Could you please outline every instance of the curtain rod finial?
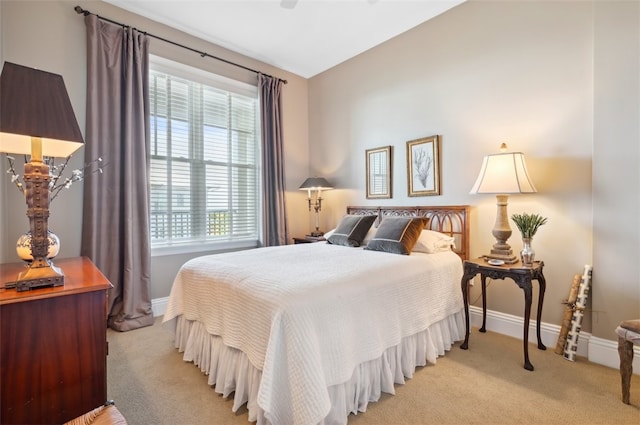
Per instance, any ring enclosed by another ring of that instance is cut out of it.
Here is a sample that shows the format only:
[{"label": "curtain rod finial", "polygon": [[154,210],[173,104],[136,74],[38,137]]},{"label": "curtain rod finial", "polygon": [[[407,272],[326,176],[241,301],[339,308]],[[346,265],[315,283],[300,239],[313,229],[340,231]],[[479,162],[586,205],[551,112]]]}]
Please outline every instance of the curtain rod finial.
[{"label": "curtain rod finial", "polygon": [[79,6],[75,6],[74,8],[75,12],[79,14],[83,14],[85,16],[89,15],[91,13]]}]

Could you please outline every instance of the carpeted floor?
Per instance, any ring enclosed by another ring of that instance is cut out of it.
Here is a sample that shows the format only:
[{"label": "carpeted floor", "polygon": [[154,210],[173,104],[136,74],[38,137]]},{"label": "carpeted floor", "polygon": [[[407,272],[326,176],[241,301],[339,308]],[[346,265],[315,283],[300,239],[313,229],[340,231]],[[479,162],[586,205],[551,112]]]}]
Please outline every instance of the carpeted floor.
[{"label": "carpeted floor", "polygon": [[[553,347],[541,352],[533,343],[529,348],[531,361],[536,369],[531,373],[522,368],[522,345],[520,340],[489,332],[482,334],[473,328],[469,350],[461,350],[458,343],[445,356],[438,359],[437,364],[418,369],[412,379],[396,387],[396,396],[384,395],[379,402],[369,404],[366,412],[349,416],[349,424],[411,425],[428,424],[542,424],[546,425],[591,424],[640,425],[640,377],[634,374],[631,385],[631,406],[621,403],[619,371],[591,363],[582,358],[571,363],[553,352]],[[244,408],[236,414],[231,411],[232,400],[223,398],[207,385],[207,379],[194,364],[184,362],[181,355],[173,346],[172,333],[157,319],[154,326],[124,333],[108,331],[109,348],[108,365],[108,397],[114,401],[130,425],[151,425],[248,424],[248,416]]]}]

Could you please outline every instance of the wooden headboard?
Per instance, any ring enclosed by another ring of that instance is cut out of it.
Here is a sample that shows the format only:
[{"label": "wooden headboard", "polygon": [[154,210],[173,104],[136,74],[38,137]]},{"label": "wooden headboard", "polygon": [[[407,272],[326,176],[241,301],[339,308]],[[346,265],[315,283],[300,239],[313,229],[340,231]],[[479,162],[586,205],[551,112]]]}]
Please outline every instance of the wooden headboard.
[{"label": "wooden headboard", "polygon": [[425,217],[430,219],[429,225],[429,229],[443,233],[454,237],[455,241],[455,247],[454,251],[464,260],[469,259],[469,206],[465,205],[461,206],[441,206],[393,207],[359,206],[347,206],[347,214],[358,215],[376,215],[377,219],[374,225],[378,226],[383,217],[388,216],[400,216]]}]

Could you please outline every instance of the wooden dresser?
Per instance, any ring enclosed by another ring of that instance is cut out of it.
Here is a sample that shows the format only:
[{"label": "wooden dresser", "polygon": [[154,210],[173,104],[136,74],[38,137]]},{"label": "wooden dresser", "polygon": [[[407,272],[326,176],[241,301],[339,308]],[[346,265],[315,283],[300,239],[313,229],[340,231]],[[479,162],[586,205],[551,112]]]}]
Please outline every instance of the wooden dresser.
[{"label": "wooden dresser", "polygon": [[[103,404],[106,400],[107,382],[106,367],[107,345],[106,337],[107,321],[107,291],[112,285],[87,257],[59,259],[53,263],[65,273],[65,282],[63,286],[36,289],[17,293],[14,289],[0,289],[0,424],[60,424],[75,418]],[[0,286],[15,280],[18,272],[25,267],[24,263],[0,264]]]}]

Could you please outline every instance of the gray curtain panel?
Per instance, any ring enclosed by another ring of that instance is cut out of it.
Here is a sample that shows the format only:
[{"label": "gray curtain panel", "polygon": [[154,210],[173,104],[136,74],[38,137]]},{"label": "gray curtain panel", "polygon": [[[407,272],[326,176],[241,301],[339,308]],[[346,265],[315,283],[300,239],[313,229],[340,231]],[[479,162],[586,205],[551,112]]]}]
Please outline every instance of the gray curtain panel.
[{"label": "gray curtain panel", "polygon": [[285,181],[283,147],[282,102],[281,98],[282,80],[262,74],[258,74],[258,81],[261,109],[261,128],[263,159],[263,241],[263,245],[268,246],[286,245],[289,238],[288,225],[286,219],[285,192]]},{"label": "gray curtain panel", "polygon": [[89,159],[101,156],[105,165],[103,173],[87,175],[84,184],[84,201],[81,254],[90,258],[113,284],[108,297],[109,327],[119,331],[126,331],[153,324],[150,291],[149,187],[148,183],[149,155],[148,37],[132,28],[125,28],[100,20],[93,14],[85,17],[87,31],[87,92],[85,157]]}]

